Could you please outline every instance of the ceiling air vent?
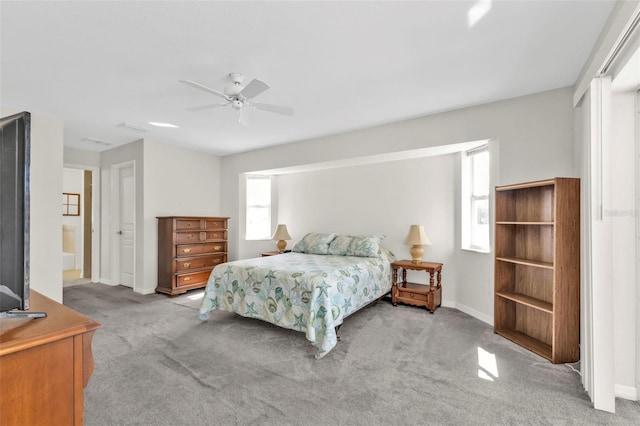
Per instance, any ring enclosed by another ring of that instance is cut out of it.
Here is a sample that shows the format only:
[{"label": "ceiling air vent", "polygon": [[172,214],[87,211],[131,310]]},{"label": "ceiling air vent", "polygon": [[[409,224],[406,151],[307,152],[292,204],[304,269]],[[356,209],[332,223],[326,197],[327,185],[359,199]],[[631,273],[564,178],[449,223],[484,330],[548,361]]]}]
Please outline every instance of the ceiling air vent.
[{"label": "ceiling air vent", "polygon": [[127,122],[123,122],[118,124],[117,123],[117,127],[123,127],[142,132],[147,132],[152,130],[148,128],[134,123]]},{"label": "ceiling air vent", "polygon": [[102,140],[90,137],[85,137],[80,140],[83,142],[88,142],[100,145],[108,146],[113,144],[112,143],[107,141]]}]

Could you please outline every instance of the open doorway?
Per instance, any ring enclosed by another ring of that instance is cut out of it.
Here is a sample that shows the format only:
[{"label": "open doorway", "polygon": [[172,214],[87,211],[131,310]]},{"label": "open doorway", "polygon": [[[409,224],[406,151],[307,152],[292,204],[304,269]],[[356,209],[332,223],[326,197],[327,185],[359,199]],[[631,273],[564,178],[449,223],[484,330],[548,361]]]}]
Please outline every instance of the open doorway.
[{"label": "open doorway", "polygon": [[62,228],[63,286],[69,286],[94,282],[94,277],[98,277],[96,245],[98,243],[94,237],[94,223],[96,216],[96,195],[93,190],[96,186],[95,177],[98,173],[94,170],[66,166],[63,170],[62,219]]}]

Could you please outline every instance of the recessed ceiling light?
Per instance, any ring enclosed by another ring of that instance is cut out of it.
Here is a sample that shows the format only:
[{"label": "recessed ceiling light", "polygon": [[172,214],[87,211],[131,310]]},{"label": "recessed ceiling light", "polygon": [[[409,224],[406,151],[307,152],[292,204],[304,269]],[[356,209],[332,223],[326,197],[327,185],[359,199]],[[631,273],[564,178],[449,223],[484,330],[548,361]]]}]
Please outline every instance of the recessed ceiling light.
[{"label": "recessed ceiling light", "polygon": [[143,132],[146,132],[152,130],[148,128],[134,123],[127,122],[123,122],[116,125],[119,127],[124,127]]},{"label": "recessed ceiling light", "polygon": [[149,122],[149,124],[150,124],[157,127],[174,128],[178,128],[179,126],[173,124],[160,122]]},{"label": "recessed ceiling light", "polygon": [[106,141],[91,137],[85,137],[80,140],[83,142],[89,142],[93,143],[107,146],[112,145],[112,143],[107,141]]}]

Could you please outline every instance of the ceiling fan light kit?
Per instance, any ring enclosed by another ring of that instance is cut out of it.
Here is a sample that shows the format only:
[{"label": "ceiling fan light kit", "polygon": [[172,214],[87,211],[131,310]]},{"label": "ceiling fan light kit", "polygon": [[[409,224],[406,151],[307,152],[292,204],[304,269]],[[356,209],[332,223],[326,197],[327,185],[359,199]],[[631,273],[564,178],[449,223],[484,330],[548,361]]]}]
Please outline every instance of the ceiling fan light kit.
[{"label": "ceiling fan light kit", "polygon": [[253,98],[270,88],[266,83],[258,79],[254,79],[247,85],[243,87],[244,76],[239,73],[230,73],[229,77],[233,83],[224,88],[222,92],[216,90],[191,80],[178,80],[182,83],[217,96],[223,98],[225,102],[187,108],[187,110],[194,112],[231,105],[234,110],[238,112],[238,120],[240,124],[245,125],[247,124],[246,120],[241,116],[241,112],[250,107],[265,111],[290,116],[295,112],[292,108],[269,104],[253,102]]}]

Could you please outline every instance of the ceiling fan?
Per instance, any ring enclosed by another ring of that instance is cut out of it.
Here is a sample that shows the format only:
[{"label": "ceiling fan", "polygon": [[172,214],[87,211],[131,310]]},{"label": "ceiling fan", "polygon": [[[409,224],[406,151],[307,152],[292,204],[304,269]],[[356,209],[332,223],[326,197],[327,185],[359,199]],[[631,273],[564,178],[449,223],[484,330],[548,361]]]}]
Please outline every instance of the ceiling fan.
[{"label": "ceiling fan", "polygon": [[231,105],[232,108],[238,112],[238,120],[241,125],[248,125],[243,113],[250,108],[254,108],[266,111],[289,116],[293,115],[294,111],[292,108],[253,101],[253,98],[270,88],[265,82],[255,79],[245,86],[241,85],[245,77],[239,73],[232,73],[228,75],[233,83],[224,88],[223,92],[218,91],[191,80],[179,80],[179,82],[215,95],[223,99],[223,102],[187,108],[190,111],[198,111]]}]

